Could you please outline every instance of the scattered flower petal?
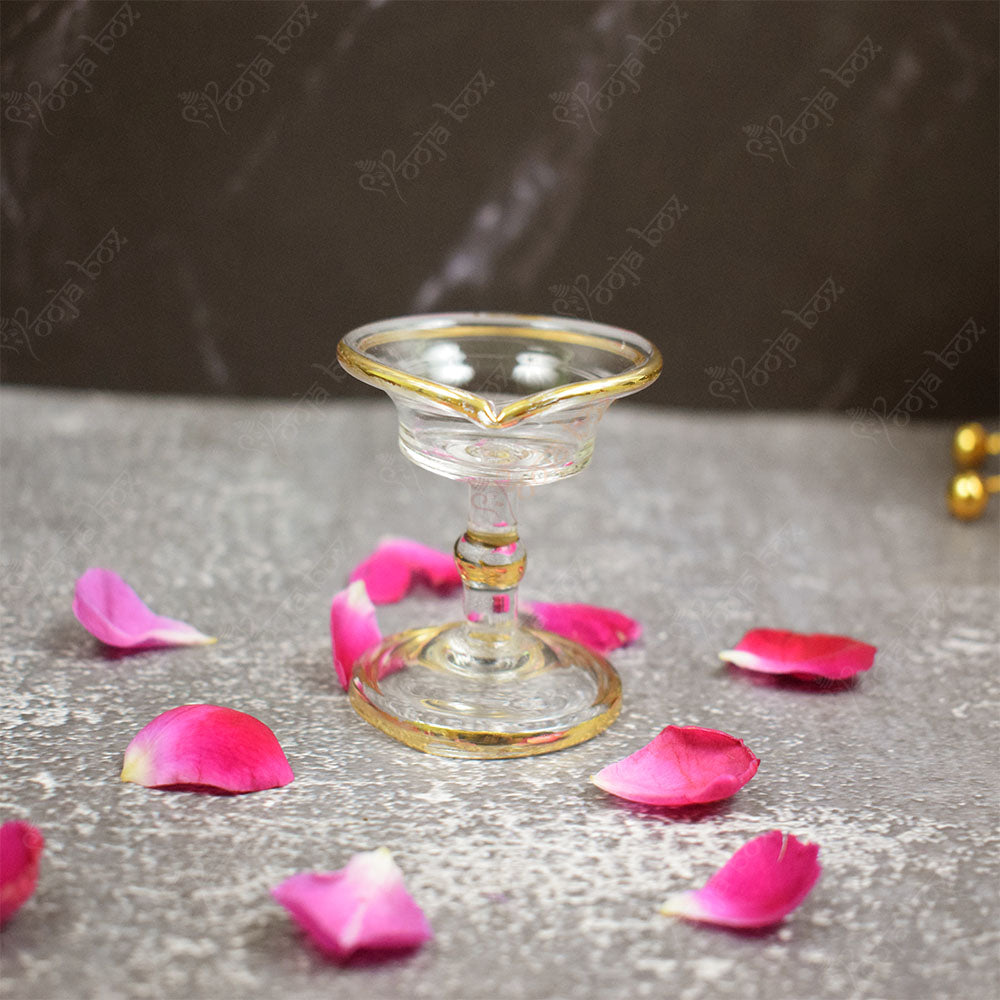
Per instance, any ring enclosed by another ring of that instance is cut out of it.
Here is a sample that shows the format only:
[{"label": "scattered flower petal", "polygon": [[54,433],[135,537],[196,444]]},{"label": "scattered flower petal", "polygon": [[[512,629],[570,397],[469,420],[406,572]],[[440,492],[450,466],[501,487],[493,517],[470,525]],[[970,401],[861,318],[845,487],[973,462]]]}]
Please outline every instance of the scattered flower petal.
[{"label": "scattered flower petal", "polygon": [[622,760],[607,766],[591,778],[598,787],[619,797],[651,805],[676,807],[717,801],[731,796],[755,775],[760,761],[740,740],[722,732],[707,728],[667,726],[649,744]]},{"label": "scattered flower petal", "polygon": [[618,611],[584,604],[566,603],[522,602],[521,608],[536,620],[541,628],[578,642],[597,653],[605,653],[626,645],[638,639],[643,631],[640,623]]},{"label": "scattered flower petal", "polygon": [[461,585],[461,577],[452,555],[429,547],[408,539],[393,538],[384,540],[370,557],[357,566],[350,576],[350,583],[361,579],[365,582],[370,600],[377,605],[394,603],[402,599],[417,581],[422,581],[440,593],[448,593]]},{"label": "scattered flower petal", "polygon": [[774,629],[755,629],[748,632],[734,649],[719,653],[721,659],[744,669],[773,674],[790,674],[797,677],[811,679],[819,677],[835,680],[844,680],[871,667],[876,653],[876,647],[845,636],[819,634],[809,635]]},{"label": "scattered flower petal", "polygon": [[332,872],[298,873],[271,890],[273,895],[324,952],[338,959],[344,959],[362,949],[406,949],[418,946],[433,936],[425,915],[406,890],[401,872],[387,848],[378,849],[353,856],[345,868]]},{"label": "scattered flower petal", "polygon": [[252,716],[234,709],[204,704],[178,706],[157,716],[134,737],[126,750],[121,780],[155,788],[208,791],[236,794],[263,790],[288,785],[294,776],[274,733],[264,724]]},{"label": "scattered flower petal", "polygon": [[9,821],[0,826],[0,925],[4,924],[33,894],[38,878],[40,857],[45,843],[42,833],[29,823],[22,821]]},{"label": "scattered flower petal", "polygon": [[757,928],[770,926],[779,922],[805,899],[822,872],[817,857],[820,846],[798,841],[795,837],[776,830],[755,838],[742,846],[702,889],[678,894],[667,900],[660,909],[661,913],[691,920],[742,928]]},{"label": "scattered flower petal", "polygon": [[377,623],[375,607],[369,598],[364,581],[359,579],[335,595],[331,603],[330,626],[334,665],[337,677],[343,688],[347,689],[354,664],[363,653],[382,642],[382,636]]},{"label": "scattered flower petal", "polygon": [[158,615],[151,611],[128,584],[117,574],[107,569],[90,568],[76,582],[73,609],[74,614],[87,631],[106,644],[119,648],[138,649],[162,646],[177,646],[215,643],[216,639],[205,635],[187,623]]}]

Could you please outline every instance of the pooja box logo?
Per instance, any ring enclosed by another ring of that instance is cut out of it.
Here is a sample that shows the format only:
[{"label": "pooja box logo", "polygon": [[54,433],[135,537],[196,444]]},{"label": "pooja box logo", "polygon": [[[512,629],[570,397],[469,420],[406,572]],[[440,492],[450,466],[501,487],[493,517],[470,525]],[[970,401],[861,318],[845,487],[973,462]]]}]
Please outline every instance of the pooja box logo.
[{"label": "pooja box logo", "polygon": [[[794,353],[801,344],[801,337],[792,329],[785,327],[779,336],[771,340],[764,340],[765,350],[749,369],[743,356],[734,357],[728,366],[711,366],[704,370],[710,379],[709,392],[714,396],[734,403],[740,395],[751,409],[754,405],[750,397],[751,387],[759,388],[768,384],[772,375],[786,366],[796,368]],[[799,310],[782,310],[783,315],[789,316],[804,329],[811,330],[816,326],[822,314],[830,310],[845,290],[830,275]]]},{"label": "pooja box logo", "polygon": [[[549,291],[554,295],[553,309],[556,314],[578,318],[594,319],[594,304],[605,306],[611,303],[615,294],[625,287],[627,281],[636,287],[640,281],[639,272],[647,257],[632,244],[617,255],[612,254],[606,258],[612,265],[592,286],[589,275],[579,274],[571,284],[550,285]],[[675,193],[640,230],[630,226],[625,231],[650,248],[657,249],[661,244],[665,236],[688,210],[688,206],[681,203]]]},{"label": "pooja box logo", "polygon": [[[386,195],[391,188],[401,202],[405,202],[399,182],[412,182],[420,175],[421,169],[431,163],[436,155],[438,162],[442,162],[447,158],[443,147],[451,140],[451,133],[439,116],[426,130],[412,133],[418,140],[401,160],[392,149],[384,150],[379,159],[365,159],[356,161],[355,166],[360,170],[359,185],[364,190]],[[484,71],[480,69],[449,104],[434,103],[432,107],[439,110],[454,122],[461,124],[467,120],[473,108],[479,105],[495,84],[495,80],[488,80]]]},{"label": "pooja box logo", "polygon": [[24,600],[33,600],[41,595],[46,580],[72,578],[79,570],[82,558],[89,558],[99,538],[106,534],[112,525],[119,523],[128,510],[135,505],[141,493],[139,481],[129,468],[121,471],[94,502],[81,501],[73,508],[73,526],[63,537],[53,553],[38,563],[30,556],[19,568],[25,577]]},{"label": "pooja box logo", "polygon": [[[823,121],[829,128],[833,123],[832,110],[838,103],[837,93],[823,86],[815,95],[800,98],[800,102],[805,105],[787,127],[779,114],[772,115],[765,126],[754,124],[743,126],[743,132],[747,135],[746,150],[751,156],[763,158],[772,162],[779,157],[791,167],[785,145],[799,146],[805,143],[809,133],[815,131]],[[882,46],[874,44],[870,36],[865,36],[837,70],[821,69],[821,73],[828,76],[848,91],[882,50]]]},{"label": "pooja box logo", "polygon": [[714,625],[725,615],[737,619],[746,615],[760,602],[762,588],[766,589],[769,582],[786,571],[803,551],[804,530],[788,519],[768,537],[762,546],[753,552],[743,552],[737,576],[720,597],[692,597],[676,608],[667,633],[672,635],[701,633],[706,638],[712,635]]},{"label": "pooja box logo", "polygon": [[[282,445],[291,441],[304,423],[317,414],[324,412],[324,406],[333,398],[324,384],[316,377],[303,394],[294,394],[295,404],[279,415],[272,412],[261,414],[239,422],[239,447],[244,450],[253,451],[270,448],[280,457],[282,453]],[[309,367],[317,369],[334,382],[342,381],[347,375],[335,359],[327,365],[314,363]]]},{"label": "pooja box logo", "polygon": [[969,317],[940,352],[926,350],[922,353],[931,357],[937,365],[929,365],[917,378],[904,380],[906,390],[897,402],[890,408],[884,395],[876,397],[869,408],[853,408],[847,412],[854,418],[851,429],[855,436],[872,440],[884,435],[892,447],[891,429],[907,426],[913,414],[921,412],[926,405],[933,409],[937,407],[937,393],[943,384],[941,369],[949,372],[955,369],[965,354],[969,353],[986,330],[973,317]]},{"label": "pooja box logo", "polygon": [[677,2],[673,0],[666,9],[643,36],[628,35],[626,39],[637,44],[618,65],[608,64],[612,71],[606,80],[593,91],[587,82],[581,81],[570,91],[557,91],[549,95],[554,104],[552,115],[558,121],[578,127],[585,121],[595,134],[600,134],[594,123],[591,111],[607,112],[616,100],[628,92],[639,93],[640,87],[638,79],[645,67],[640,51],[655,54],[661,50],[665,41],[674,34],[688,14],[679,8]]},{"label": "pooja box logo", "polygon": [[268,80],[275,68],[275,53],[282,57],[291,50],[295,39],[300,38],[318,15],[302,2],[272,35],[257,35],[256,39],[264,42],[271,51],[260,50],[248,64],[236,63],[240,73],[224,92],[215,81],[208,82],[201,90],[184,92],[178,95],[183,105],[181,114],[185,121],[209,127],[215,124],[228,135],[222,112],[234,114],[242,109],[244,103],[260,91],[265,94],[271,90]]},{"label": "pooja box logo", "polygon": [[[59,68],[64,71],[54,85],[46,92],[39,82],[33,81],[22,91],[4,92],[0,97],[4,106],[3,114],[7,121],[33,128],[36,119],[43,130],[52,134],[45,118],[45,113],[59,113],[81,89],[88,94],[94,90],[91,80],[98,68],[98,63],[85,52],[77,57],[72,64],[61,63]],[[79,36],[106,57],[113,51],[118,40],[122,39],[141,16],[126,0],[94,36]]]},{"label": "pooja box logo", "polygon": [[[73,322],[80,314],[77,304],[83,296],[87,285],[72,277],[65,281],[58,290],[48,289],[49,299],[33,319],[26,307],[16,309],[12,318],[6,317],[0,319],[0,349],[9,350],[18,355],[23,348],[35,361],[39,360],[32,343],[33,339],[47,338],[56,325]],[[114,226],[81,262],[66,260],[66,265],[75,269],[83,279],[94,282],[100,277],[104,267],[113,261],[127,241]]]}]

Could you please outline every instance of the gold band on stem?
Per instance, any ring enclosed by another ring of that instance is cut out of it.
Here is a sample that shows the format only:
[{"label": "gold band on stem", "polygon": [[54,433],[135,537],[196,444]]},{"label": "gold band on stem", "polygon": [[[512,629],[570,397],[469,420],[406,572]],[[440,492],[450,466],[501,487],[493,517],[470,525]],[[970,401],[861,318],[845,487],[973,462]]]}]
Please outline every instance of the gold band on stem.
[{"label": "gold band on stem", "polygon": [[465,533],[466,539],[473,543],[487,547],[496,548],[514,544],[518,542],[519,536],[516,529],[501,529],[491,532],[468,528]]},{"label": "gold band on stem", "polygon": [[524,575],[526,560],[524,556],[514,562],[500,565],[491,565],[471,562],[459,556],[456,544],[455,560],[463,581],[467,586],[482,587],[490,589],[507,590],[517,586]]}]

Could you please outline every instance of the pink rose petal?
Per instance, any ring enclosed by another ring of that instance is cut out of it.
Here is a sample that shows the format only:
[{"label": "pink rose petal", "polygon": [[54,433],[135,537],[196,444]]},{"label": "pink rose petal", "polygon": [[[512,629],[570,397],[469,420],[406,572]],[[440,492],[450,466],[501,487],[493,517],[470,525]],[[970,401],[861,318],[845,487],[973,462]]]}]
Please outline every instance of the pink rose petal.
[{"label": "pink rose petal", "polygon": [[284,753],[272,731],[255,717],[233,709],[203,704],[178,706],[157,716],[134,737],[126,750],[121,780],[149,787],[221,792],[236,794],[263,790],[287,785],[294,777]]},{"label": "pink rose petal", "polygon": [[744,669],[773,674],[786,674],[809,679],[820,677],[832,680],[844,680],[871,667],[876,653],[876,647],[845,636],[819,634],[809,635],[774,629],[755,629],[748,632],[734,649],[719,653],[721,659]]},{"label": "pink rose petal", "polygon": [[330,625],[334,665],[337,677],[343,688],[347,689],[354,664],[363,653],[379,644],[383,639],[377,623],[375,608],[367,593],[364,581],[359,579],[334,596],[331,604]]},{"label": "pink rose petal", "polygon": [[9,821],[0,826],[0,925],[4,924],[33,894],[38,879],[40,857],[45,843],[42,833],[29,823],[22,821]]},{"label": "pink rose petal", "polygon": [[722,732],[707,728],[667,726],[649,744],[622,760],[607,766],[591,778],[598,787],[619,797],[651,805],[676,807],[717,801],[731,796],[755,775],[760,761],[742,741]]},{"label": "pink rose petal", "polygon": [[804,900],[819,877],[822,868],[817,861],[819,846],[801,842],[792,835],[785,835],[776,830],[755,838],[742,846],[702,889],[672,896],[660,909],[661,913],[698,921],[742,928],[761,928],[778,923]]},{"label": "pink rose petal", "polygon": [[566,603],[522,602],[521,608],[536,620],[541,628],[582,644],[596,653],[605,653],[629,644],[640,637],[642,629],[640,623],[618,611],[584,604]]},{"label": "pink rose petal", "polygon": [[357,951],[367,949],[404,949],[416,947],[432,937],[432,931],[421,909],[406,890],[402,874],[386,848],[354,855],[345,868],[332,872],[298,873],[272,889],[272,894],[324,952],[338,959],[345,959]]},{"label": "pink rose petal", "polygon": [[364,580],[371,601],[376,605],[394,603],[402,599],[419,580],[441,593],[448,593],[461,585],[461,578],[453,556],[408,539],[394,538],[384,540],[370,557],[357,566],[350,576],[350,582]]},{"label": "pink rose petal", "polygon": [[205,635],[187,623],[154,614],[142,601],[128,584],[114,572],[99,568],[90,568],[76,581],[73,611],[78,620],[90,633],[103,642],[114,647],[133,649],[215,643],[216,639]]}]

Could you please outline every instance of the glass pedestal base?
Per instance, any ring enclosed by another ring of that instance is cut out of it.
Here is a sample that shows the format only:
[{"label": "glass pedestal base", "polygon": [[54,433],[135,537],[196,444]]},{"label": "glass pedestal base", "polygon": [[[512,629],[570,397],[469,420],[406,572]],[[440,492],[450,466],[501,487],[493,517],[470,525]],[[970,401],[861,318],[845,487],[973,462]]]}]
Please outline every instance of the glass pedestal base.
[{"label": "glass pedestal base", "polygon": [[621,685],[617,674],[606,660],[573,641],[541,630],[522,627],[504,640],[502,658],[492,659],[470,641],[465,622],[412,630],[392,636],[361,658],[355,666],[349,688],[351,704],[366,721],[409,746],[435,755],[460,758],[500,758],[533,755],[555,751],[587,740],[609,726],[621,709]]}]

